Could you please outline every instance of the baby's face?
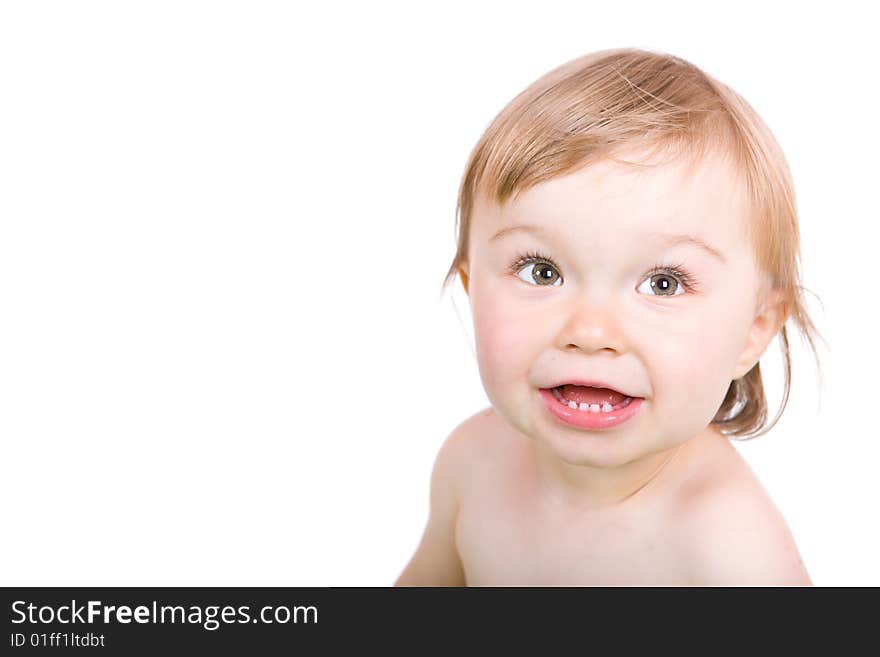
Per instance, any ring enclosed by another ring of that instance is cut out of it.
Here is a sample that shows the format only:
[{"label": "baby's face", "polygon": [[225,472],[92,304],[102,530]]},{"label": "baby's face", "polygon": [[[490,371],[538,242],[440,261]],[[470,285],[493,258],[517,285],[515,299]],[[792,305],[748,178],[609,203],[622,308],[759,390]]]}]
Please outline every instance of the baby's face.
[{"label": "baby's face", "polygon": [[[473,215],[466,273],[481,379],[493,407],[519,431],[548,445],[564,462],[602,467],[622,464],[640,456],[674,447],[704,430],[716,414],[731,381],[746,374],[759,356],[744,358],[744,349],[753,341],[761,282],[746,235],[746,209],[730,169],[714,158],[687,172],[682,162],[639,171],[608,161],[536,186],[501,208],[479,199]],[[631,395],[645,398],[637,414],[625,423],[603,430],[585,430],[564,424],[548,411],[541,389],[577,379],[602,380]],[[706,244],[715,253],[686,241],[673,241],[674,235],[692,235]],[[517,226],[533,226],[534,230],[505,230]]]}]

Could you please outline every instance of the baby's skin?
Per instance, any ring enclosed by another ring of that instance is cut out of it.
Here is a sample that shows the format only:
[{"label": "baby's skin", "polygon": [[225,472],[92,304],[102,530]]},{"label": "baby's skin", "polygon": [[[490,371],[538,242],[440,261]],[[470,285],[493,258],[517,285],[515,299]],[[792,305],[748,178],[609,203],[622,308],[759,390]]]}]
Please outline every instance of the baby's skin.
[{"label": "baby's skin", "polygon": [[727,439],[709,428],[677,449],[631,494],[619,502],[593,505],[569,498],[540,472],[532,441],[509,427],[491,407],[462,422],[445,441],[436,460],[432,477],[430,521],[415,556],[395,584],[399,586],[742,586],[795,586],[812,584],[785,521],[748,466]]},{"label": "baby's skin", "polygon": [[[750,372],[786,319],[784,304],[757,268],[746,232],[746,206],[736,176],[724,159],[713,157],[690,167],[683,161],[640,170],[606,160],[531,188],[500,207],[480,197],[474,207],[467,262],[459,271],[471,305],[480,377],[492,406],[456,426],[439,451],[431,477],[429,518],[422,540],[395,585],[600,585],[604,586],[807,585],[812,584],[786,522],[738,451],[711,423],[731,382]],[[548,391],[562,383],[598,380],[639,401],[637,412],[621,424],[602,428],[574,427],[551,410]]]}]

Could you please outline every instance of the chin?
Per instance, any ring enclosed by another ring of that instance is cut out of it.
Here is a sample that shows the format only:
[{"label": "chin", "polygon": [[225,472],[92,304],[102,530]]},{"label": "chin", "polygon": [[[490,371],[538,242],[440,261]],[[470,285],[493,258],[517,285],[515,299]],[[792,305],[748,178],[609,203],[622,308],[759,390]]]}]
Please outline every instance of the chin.
[{"label": "chin", "polygon": [[608,432],[569,432],[563,429],[555,432],[538,436],[534,439],[540,442],[543,448],[554,455],[562,461],[571,465],[601,468],[611,468],[620,466],[646,455],[648,451],[642,446],[635,447],[626,435],[612,435]]}]

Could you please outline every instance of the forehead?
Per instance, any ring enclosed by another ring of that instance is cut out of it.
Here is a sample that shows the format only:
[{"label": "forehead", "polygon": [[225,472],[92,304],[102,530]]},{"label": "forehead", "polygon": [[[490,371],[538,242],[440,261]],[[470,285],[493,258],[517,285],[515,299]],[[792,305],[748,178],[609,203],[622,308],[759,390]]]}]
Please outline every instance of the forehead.
[{"label": "forehead", "polygon": [[[636,166],[605,159],[573,173],[546,181],[516,195],[502,207],[479,198],[474,205],[474,229],[487,239],[505,227],[524,224],[539,225],[564,236],[573,230],[589,232],[597,240],[601,235],[634,237],[659,233],[688,233],[706,241],[730,248],[744,240],[747,208],[737,173],[727,160],[717,154],[692,163],[685,158],[650,166]],[[630,156],[627,160],[640,163],[639,158]]]}]

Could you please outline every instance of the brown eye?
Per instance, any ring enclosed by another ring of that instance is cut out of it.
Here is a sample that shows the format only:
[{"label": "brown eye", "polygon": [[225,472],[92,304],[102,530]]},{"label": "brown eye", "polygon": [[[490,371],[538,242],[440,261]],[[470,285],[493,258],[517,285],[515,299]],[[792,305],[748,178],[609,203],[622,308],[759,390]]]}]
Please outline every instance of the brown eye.
[{"label": "brown eye", "polygon": [[647,278],[645,282],[650,282],[650,288],[652,296],[677,296],[684,293],[684,289],[675,276],[665,273],[655,273]]},{"label": "brown eye", "polygon": [[[555,268],[548,263],[542,262],[535,262],[527,264],[516,273],[518,277],[528,283],[534,283],[541,286],[554,285],[561,284],[561,278]],[[526,272],[526,277],[520,276],[522,272]]]}]

